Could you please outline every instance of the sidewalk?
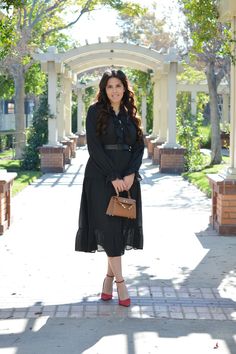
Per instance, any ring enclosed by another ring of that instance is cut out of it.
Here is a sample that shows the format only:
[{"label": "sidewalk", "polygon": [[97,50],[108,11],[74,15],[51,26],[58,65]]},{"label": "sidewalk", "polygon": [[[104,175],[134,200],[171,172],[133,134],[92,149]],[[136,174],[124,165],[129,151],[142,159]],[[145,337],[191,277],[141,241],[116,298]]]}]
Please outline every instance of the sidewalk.
[{"label": "sidewalk", "polygon": [[123,259],[124,271],[133,305],[128,309],[117,306],[117,294],[112,302],[104,303],[99,300],[99,294],[106,269],[105,253],[86,254],[74,252],[74,240],[77,227],[79,207],[84,168],[88,154],[86,148],[80,148],[77,152],[77,157],[63,174],[45,174],[13,199],[12,211],[13,217],[11,228],[0,239],[0,354],[52,354],[56,353],[69,354],[106,354],[112,352],[122,354],[170,354],[174,353],[189,354],[199,353],[208,354],[217,349],[217,353],[236,354],[236,274],[235,263],[236,237],[219,237],[209,225],[211,202],[197,189],[179,176],[160,174],[157,166],[153,166],[148,158],[144,158],[141,172],[143,176],[142,184],[144,231],[145,243],[143,251],[127,251]]}]

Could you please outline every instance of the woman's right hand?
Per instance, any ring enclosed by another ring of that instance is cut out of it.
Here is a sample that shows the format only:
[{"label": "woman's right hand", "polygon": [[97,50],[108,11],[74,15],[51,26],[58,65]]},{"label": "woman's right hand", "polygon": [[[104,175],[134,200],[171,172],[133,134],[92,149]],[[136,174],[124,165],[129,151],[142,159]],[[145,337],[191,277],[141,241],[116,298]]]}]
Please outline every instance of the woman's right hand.
[{"label": "woman's right hand", "polygon": [[116,193],[121,192],[125,190],[126,190],[126,185],[124,181],[122,180],[124,179],[115,179],[117,180],[113,180],[112,183],[113,186],[116,192]]}]

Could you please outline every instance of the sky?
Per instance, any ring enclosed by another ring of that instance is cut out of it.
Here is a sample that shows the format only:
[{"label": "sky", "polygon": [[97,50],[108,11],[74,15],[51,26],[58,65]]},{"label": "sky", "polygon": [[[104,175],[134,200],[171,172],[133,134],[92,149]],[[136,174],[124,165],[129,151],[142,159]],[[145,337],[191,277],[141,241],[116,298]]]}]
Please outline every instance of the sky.
[{"label": "sky", "polygon": [[[121,33],[121,28],[116,24],[117,20],[117,12],[114,10],[104,9],[94,11],[90,14],[84,14],[73,28],[65,32],[70,35],[72,39],[78,41],[82,45],[86,44],[86,39],[90,44],[98,42],[98,38],[101,38],[101,41],[106,41],[110,39],[110,37],[119,37],[120,31]],[[146,0],[145,2],[145,6],[151,6],[152,2],[156,2],[158,6],[156,14],[157,18],[161,19],[168,14],[167,19],[168,20],[167,29],[176,25],[177,26],[181,21],[181,17],[178,10],[177,4],[177,0]],[[132,0],[136,3],[143,4],[144,0]],[[171,11],[168,9],[171,8]]]}]

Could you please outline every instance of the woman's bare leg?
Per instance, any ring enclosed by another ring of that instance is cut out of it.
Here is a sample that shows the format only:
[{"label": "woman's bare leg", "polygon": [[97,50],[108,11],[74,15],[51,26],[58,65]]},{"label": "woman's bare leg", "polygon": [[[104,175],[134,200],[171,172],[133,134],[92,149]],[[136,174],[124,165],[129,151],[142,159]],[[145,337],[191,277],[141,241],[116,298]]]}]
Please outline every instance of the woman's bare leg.
[{"label": "woman's bare leg", "polygon": [[108,257],[108,261],[113,274],[114,274],[116,282],[118,283],[117,286],[119,292],[119,296],[120,300],[124,300],[128,298],[129,297],[128,292],[128,291],[124,282],[120,283],[118,282],[123,281],[121,256],[117,257]]},{"label": "woman's bare leg", "polygon": [[114,275],[109,262],[109,258],[108,257],[107,270],[107,275],[109,275],[105,277],[103,285],[103,289],[102,292],[106,294],[112,294],[113,287]]},{"label": "woman's bare leg", "polygon": [[112,269],[109,262],[109,258],[106,260],[108,261],[107,264],[107,274],[111,276],[114,276]]}]

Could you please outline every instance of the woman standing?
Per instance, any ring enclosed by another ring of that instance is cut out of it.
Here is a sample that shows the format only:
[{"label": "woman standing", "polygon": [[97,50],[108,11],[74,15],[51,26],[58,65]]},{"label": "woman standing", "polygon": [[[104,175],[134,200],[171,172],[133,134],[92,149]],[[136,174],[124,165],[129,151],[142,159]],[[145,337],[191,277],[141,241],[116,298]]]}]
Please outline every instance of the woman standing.
[{"label": "woman standing", "polygon": [[[113,278],[115,278],[120,306],[130,306],[130,300],[127,288],[123,279],[121,257],[127,249],[143,249],[143,243],[141,193],[139,181],[140,177],[138,172],[142,162],[144,145],[140,119],[136,115],[137,110],[135,106],[133,92],[129,86],[126,75],[120,70],[111,70],[104,73],[100,82],[96,103],[89,107],[86,120],[86,129],[88,150],[90,155],[86,167],[80,206],[79,227],[76,237],[75,250],[87,252],[104,251],[108,257],[107,274],[104,280],[101,299],[105,301],[112,299]],[[136,199],[137,219],[130,219],[106,215],[106,210],[111,197],[117,193],[127,198],[127,191],[130,191],[132,199]]]}]

